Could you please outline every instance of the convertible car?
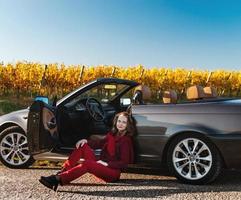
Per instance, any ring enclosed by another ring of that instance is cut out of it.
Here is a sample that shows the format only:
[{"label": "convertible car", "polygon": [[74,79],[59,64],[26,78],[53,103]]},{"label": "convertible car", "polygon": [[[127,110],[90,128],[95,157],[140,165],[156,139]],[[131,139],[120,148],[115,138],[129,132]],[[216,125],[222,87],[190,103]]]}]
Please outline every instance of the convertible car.
[{"label": "convertible car", "polygon": [[[134,138],[135,158],[135,166],[146,164],[150,166],[163,166],[168,168],[173,175],[183,182],[193,184],[206,184],[215,180],[223,168],[241,168],[241,99],[217,97],[212,88],[203,88],[199,86],[193,86],[187,89],[187,101],[177,103],[177,94],[173,91],[165,91],[162,102],[152,103],[148,101],[151,94],[149,88],[133,81],[114,78],[100,78],[87,84],[72,92],[58,101],[50,103],[47,97],[37,97],[31,106],[27,109],[11,113],[0,117],[0,159],[3,164],[12,168],[24,168],[32,164],[34,160],[53,160],[57,161],[64,160],[73,149],[77,141],[83,138],[102,138],[111,127],[113,116],[120,111],[129,111],[137,121],[137,134]],[[94,152],[99,155],[100,150]]]}]

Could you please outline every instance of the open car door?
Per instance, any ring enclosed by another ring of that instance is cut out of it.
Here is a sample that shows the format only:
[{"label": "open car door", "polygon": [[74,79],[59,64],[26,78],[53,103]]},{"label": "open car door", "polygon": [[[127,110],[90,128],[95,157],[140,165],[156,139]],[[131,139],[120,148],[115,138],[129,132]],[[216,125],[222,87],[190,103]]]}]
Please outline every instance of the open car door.
[{"label": "open car door", "polygon": [[36,100],[31,106],[30,109],[28,116],[27,131],[27,135],[30,153],[33,155],[45,152],[51,150],[58,142],[58,137],[59,139],[55,113],[56,109],[49,105],[41,101]]}]

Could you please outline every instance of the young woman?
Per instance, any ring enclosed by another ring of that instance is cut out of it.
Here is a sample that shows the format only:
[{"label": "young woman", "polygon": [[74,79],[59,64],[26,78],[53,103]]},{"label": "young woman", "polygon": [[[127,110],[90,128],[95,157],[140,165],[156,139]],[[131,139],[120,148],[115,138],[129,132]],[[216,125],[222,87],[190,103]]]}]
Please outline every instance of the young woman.
[{"label": "young woman", "polygon": [[[121,171],[126,168],[128,164],[133,163],[134,155],[133,150],[132,137],[136,131],[136,122],[134,118],[126,112],[121,112],[114,117],[112,130],[106,135],[104,139],[98,141],[82,139],[76,143],[76,148],[65,162],[61,171],[56,175],[52,175],[47,177],[41,176],[39,181],[45,186],[56,191],[59,184],[61,185],[65,185],[78,178],[84,174],[88,172],[103,180],[107,182],[113,182],[119,180]],[[95,149],[98,148],[103,148],[99,160],[97,160],[91,148]],[[84,160],[82,164],[78,164],[79,158],[83,158]]]}]

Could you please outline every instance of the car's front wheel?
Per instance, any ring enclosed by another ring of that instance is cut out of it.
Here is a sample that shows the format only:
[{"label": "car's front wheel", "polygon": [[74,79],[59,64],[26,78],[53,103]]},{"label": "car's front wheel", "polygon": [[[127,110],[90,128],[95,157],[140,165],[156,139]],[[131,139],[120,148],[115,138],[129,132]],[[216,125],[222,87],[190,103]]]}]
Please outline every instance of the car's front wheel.
[{"label": "car's front wheel", "polygon": [[209,140],[202,136],[197,134],[187,133],[177,137],[172,141],[168,150],[167,160],[168,166],[171,172],[180,180],[185,183],[194,184],[205,184],[209,183],[213,181],[217,178],[220,173],[222,169],[222,161],[219,153],[217,149]]},{"label": "car's front wheel", "polygon": [[32,157],[30,156],[28,147],[27,138],[23,130],[17,126],[13,126],[4,130],[0,135],[0,161],[6,166],[12,168],[25,168],[31,165],[34,161]]}]

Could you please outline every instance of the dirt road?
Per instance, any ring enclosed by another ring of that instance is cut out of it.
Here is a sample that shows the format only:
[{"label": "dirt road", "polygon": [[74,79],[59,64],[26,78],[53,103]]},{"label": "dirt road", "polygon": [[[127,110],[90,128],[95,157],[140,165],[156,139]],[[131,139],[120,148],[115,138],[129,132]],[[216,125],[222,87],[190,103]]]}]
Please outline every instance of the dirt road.
[{"label": "dirt road", "polygon": [[59,187],[57,192],[52,191],[42,186],[38,181],[38,180],[41,175],[49,175],[56,172],[56,170],[42,169],[35,169],[15,170],[0,166],[0,199],[20,199],[24,200],[31,199],[46,199],[50,200],[55,199],[115,199],[183,199],[187,200],[190,199],[219,199],[217,200],[224,199],[241,199],[241,171],[225,171],[219,180],[210,185],[200,186],[187,185],[179,183],[175,178],[161,175],[147,175],[132,173],[123,173],[121,182],[107,184],[97,180],[90,175],[86,175],[67,186]]}]

